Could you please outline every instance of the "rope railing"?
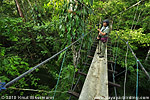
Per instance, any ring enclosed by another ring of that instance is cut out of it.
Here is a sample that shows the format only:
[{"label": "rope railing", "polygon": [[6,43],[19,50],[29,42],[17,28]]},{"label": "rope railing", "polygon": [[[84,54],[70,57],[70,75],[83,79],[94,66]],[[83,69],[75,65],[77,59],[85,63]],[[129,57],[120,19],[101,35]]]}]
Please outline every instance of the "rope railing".
[{"label": "rope railing", "polygon": [[139,71],[138,68],[138,64],[139,60],[135,61],[137,62],[137,75],[136,88],[136,100],[138,100],[138,76],[139,78],[138,74],[139,76],[138,71]]},{"label": "rope railing", "polygon": [[117,17],[116,16],[121,14],[125,12],[134,7],[141,3],[141,2],[145,0],[140,0],[140,1],[134,4],[123,11],[122,11],[119,13],[113,16],[113,17]]},{"label": "rope railing", "polygon": [[56,92],[60,78],[63,66],[65,60],[66,54],[66,50],[64,56],[61,66],[61,68],[59,74],[59,75],[56,86],[54,92],[53,99],[51,100],[54,100]]},{"label": "rope railing", "polygon": [[[81,76],[80,74],[79,76],[73,88],[72,86],[71,89],[73,92],[76,88],[78,83],[79,83]],[[86,66],[87,65],[84,65],[82,70],[80,71],[83,72],[85,70]],[[86,57],[85,63],[89,62],[88,61],[88,58]],[[87,53],[88,56],[90,53],[90,49]],[[71,96],[72,97],[71,95],[68,100],[71,100]],[[93,36],[92,40],[96,39],[94,38]],[[91,44],[90,47],[92,46]]]},{"label": "rope railing", "polygon": [[141,67],[142,69],[149,79],[150,81],[150,75],[149,74],[145,69],[141,62],[139,61],[134,52],[130,46],[128,42],[127,42],[118,35],[116,31],[116,34],[118,37],[119,38],[124,42],[125,42],[129,49],[132,53],[132,54],[136,60],[137,61],[139,62],[137,62]]},{"label": "rope railing", "polygon": [[[42,65],[46,63],[60,54],[65,51],[73,45],[75,44],[89,34],[95,30],[94,28],[93,30],[92,30],[88,33],[84,35],[83,33],[80,38],[74,42],[72,43],[67,47],[66,47],[60,51],[49,58],[45,60],[39,64],[35,66],[19,76],[9,82],[5,84],[5,83],[1,85],[0,83],[0,92],[3,88],[3,90],[10,86],[11,85],[27,75],[28,74],[29,74],[38,68]],[[136,60],[138,65],[140,65],[142,69],[149,79],[150,79],[150,75],[149,74],[145,69],[141,62],[139,61],[134,52],[130,46],[128,42],[127,42],[123,39],[120,37],[119,36],[117,33],[116,31],[116,33],[118,37],[119,38],[124,42],[125,42],[129,49],[132,53]],[[136,6],[142,2],[143,1],[145,0],[140,0],[140,1],[134,4],[123,11],[115,15],[112,17],[115,17],[119,14],[119,15],[132,8]],[[78,0],[77,1],[83,5],[88,8],[89,7],[85,5]],[[94,12],[93,8],[92,11]],[[137,77],[137,81],[138,82],[138,79]],[[137,88],[137,92],[138,91],[138,88]],[[114,74],[113,77],[115,77]],[[138,76],[138,71],[137,74]],[[138,95],[137,93],[135,94]],[[138,83],[137,84],[138,87],[138,84]],[[55,91],[56,93],[56,90]]]},{"label": "rope railing", "polygon": [[9,82],[7,84],[3,85],[3,88],[5,88],[11,85],[15,82],[26,76],[28,74],[32,72],[36,69],[40,67],[42,65],[46,63],[52,59],[54,58],[61,53],[65,51],[73,45],[75,44],[80,40],[95,30],[94,28],[93,30],[92,30],[88,33],[84,35],[82,34],[80,38],[72,43],[67,47],[66,47],[62,50],[52,56],[44,61],[37,65],[31,69],[22,74]]}]

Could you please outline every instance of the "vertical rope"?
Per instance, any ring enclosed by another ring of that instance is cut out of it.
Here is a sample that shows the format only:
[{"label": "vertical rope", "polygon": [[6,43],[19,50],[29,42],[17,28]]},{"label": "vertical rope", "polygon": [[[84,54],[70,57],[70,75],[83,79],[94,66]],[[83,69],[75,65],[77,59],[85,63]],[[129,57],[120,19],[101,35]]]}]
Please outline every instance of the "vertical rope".
[{"label": "vertical rope", "polygon": [[133,25],[136,18],[138,8],[139,4],[136,9],[136,11],[134,17],[134,21],[133,19],[131,30],[133,29]]},{"label": "vertical rope", "polygon": [[61,68],[59,74],[59,75],[55,89],[54,93],[53,98],[52,100],[54,100],[54,99],[56,92],[57,88],[60,78],[61,73],[65,59],[66,55],[66,50],[65,52],[62,63]]},{"label": "vertical rope", "polygon": [[138,64],[139,60],[137,60],[137,76],[136,89],[136,100],[138,100]]},{"label": "vertical rope", "polygon": [[[82,75],[80,75],[77,81],[72,90],[74,91],[76,88],[78,83],[79,83],[81,76]],[[90,50],[89,50],[86,55],[86,61],[85,61],[87,64],[88,60],[87,55],[90,54]],[[87,65],[84,65],[82,71],[80,72],[83,72],[85,70],[86,66]],[[92,39],[93,40],[96,38],[92,35],[93,36]],[[72,97],[71,95],[68,100],[71,100],[71,96]],[[90,44],[90,48],[92,45],[93,44]]]},{"label": "vertical rope", "polygon": [[[142,13],[144,9],[142,9],[144,6],[141,8],[141,10],[138,16],[137,22],[136,23],[134,27],[135,30],[137,24],[138,23]],[[144,5],[144,1],[143,4]]]},{"label": "vertical rope", "polygon": [[[118,39],[117,46],[115,59],[114,70],[113,77],[113,81],[115,84],[115,74],[114,76],[116,67],[118,52],[119,42],[119,37]],[[117,97],[117,95],[116,87],[114,87],[115,95]],[[116,100],[118,99],[116,97]]]},{"label": "vertical rope", "polygon": [[128,51],[128,47],[127,45],[127,50],[125,60],[125,69],[126,67],[125,72],[124,85],[124,96],[123,100],[125,100],[125,96],[126,86],[126,82],[127,70],[127,59]]},{"label": "vertical rope", "polygon": [[[75,91],[74,90],[73,85],[74,87],[75,78],[76,74],[75,76],[76,68],[78,65],[78,61],[77,60],[80,60],[76,58],[76,63],[76,67],[74,67],[74,72],[73,79],[71,87],[71,90]],[[78,53],[78,55],[81,51],[82,46],[83,42],[83,39],[82,39]],[[71,98],[71,96],[70,96],[68,100],[72,99]],[[79,58],[80,58],[80,57],[79,56]]]},{"label": "vertical rope", "polygon": [[139,21],[142,11],[143,10],[141,10],[138,16],[138,18],[134,27],[135,30],[137,24]]},{"label": "vertical rope", "polygon": [[[118,38],[118,41],[117,40],[115,40],[115,44],[114,47],[116,47],[117,46],[117,49],[116,49],[116,55],[115,55],[115,52],[113,53],[113,60],[115,60],[115,63],[114,66],[111,64],[111,67],[113,71],[115,72],[115,69],[116,69],[116,60],[117,60],[118,45],[119,46],[119,38]],[[116,90],[116,87],[114,87],[115,97],[116,97],[116,100],[119,100],[117,99],[117,90]],[[119,25],[120,25],[121,21],[120,19],[118,25],[117,25],[117,30],[119,30]],[[115,75],[114,75],[115,73],[113,73],[113,82],[115,83]],[[121,15],[119,17],[121,17]],[[116,42],[118,42],[116,43]],[[113,66],[113,67],[112,66]],[[113,68],[114,67],[114,68]]]}]

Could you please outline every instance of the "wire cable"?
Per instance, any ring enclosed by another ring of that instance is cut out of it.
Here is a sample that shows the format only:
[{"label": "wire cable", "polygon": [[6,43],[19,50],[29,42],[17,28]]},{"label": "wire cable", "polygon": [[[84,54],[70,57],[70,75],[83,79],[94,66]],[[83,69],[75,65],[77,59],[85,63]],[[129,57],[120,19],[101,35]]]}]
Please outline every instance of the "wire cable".
[{"label": "wire cable", "polygon": [[135,30],[137,24],[139,21],[141,14],[143,10],[141,10],[138,16],[138,18],[134,27]]},{"label": "wire cable", "polygon": [[136,100],[138,100],[138,70],[139,72],[138,68],[138,64],[139,60],[135,61],[137,62],[137,76],[136,89]]},{"label": "wire cable", "polygon": [[[73,92],[76,88],[78,83],[79,83],[81,76],[80,74],[76,82],[76,83],[73,88],[72,90]],[[82,71],[80,72],[83,72],[85,70],[86,66],[87,65],[84,65]],[[88,62],[88,58],[86,56],[86,62],[85,60],[86,64]],[[89,56],[90,52],[90,51],[88,51],[87,53]],[[72,99],[71,98],[71,96],[70,96],[68,100]],[[94,41],[94,36],[93,39]],[[91,46],[90,45],[90,47],[91,47]]]},{"label": "wire cable", "polygon": [[57,56],[58,55],[64,51],[65,51],[73,45],[75,44],[80,40],[95,30],[94,28],[93,30],[92,30],[88,33],[83,36],[83,35],[77,40],[69,45],[69,46],[60,51],[49,58],[37,65],[31,69],[22,74],[9,82],[4,86],[5,88],[9,86],[15,82],[19,80],[25,76],[33,71],[42,65],[46,63]]},{"label": "wire cable", "polygon": [[134,4],[123,11],[113,16],[113,17],[117,17],[116,16],[121,14],[125,12],[139,4],[143,1],[145,0],[140,0],[140,1]]},{"label": "wire cable", "polygon": [[[118,35],[116,31],[116,34],[122,41],[126,43],[126,44],[129,48],[132,54],[137,61],[138,59],[135,54],[131,47],[130,46],[128,42],[127,42]],[[150,81],[150,76],[148,72],[146,71],[144,67],[140,61],[138,61],[138,63],[142,69],[149,79]]]},{"label": "wire cable", "polygon": [[133,19],[131,30],[133,29],[133,25],[136,18],[137,13],[138,9],[139,4],[136,9],[136,11],[134,17],[134,21]]},{"label": "wire cable", "polygon": [[[113,73],[113,81],[115,84],[115,74],[114,76],[115,73],[117,61],[118,52],[119,44],[119,37],[118,39],[116,51],[115,58],[114,70],[113,68],[114,72]],[[116,98],[117,96],[117,91],[115,86],[114,89]],[[115,99],[117,100],[117,98]]]},{"label": "wire cable", "polygon": [[66,54],[66,50],[65,52],[61,66],[58,78],[57,82],[54,93],[53,98],[52,100],[54,100],[56,92],[60,78],[63,66],[65,60]]},{"label": "wire cable", "polygon": [[[125,72],[124,85],[124,96],[123,100],[125,100],[125,96],[126,88],[126,82],[127,70],[127,59],[128,51],[128,47],[127,45],[127,50],[125,58]],[[132,23],[131,30],[133,29],[133,25],[136,18],[137,13],[139,5],[138,5],[136,9],[136,11],[134,15],[134,18]],[[127,42],[127,44],[131,36],[130,35],[129,33],[129,37]]]},{"label": "wire cable", "polygon": [[[73,82],[72,80],[71,90],[73,90],[74,83],[75,77],[75,73],[78,63],[79,58],[76,57],[76,63],[74,69],[75,67],[74,71]],[[78,54],[81,52],[82,44],[83,44],[83,40],[82,38],[81,44],[79,49]],[[71,98],[71,96],[70,96],[68,100],[72,99]]]},{"label": "wire cable", "polygon": [[[116,49],[116,55],[115,55],[115,52],[113,53],[113,60],[115,60],[115,65],[114,66],[111,64],[111,67],[114,72],[114,73],[112,74],[113,75],[113,81],[115,83],[115,70],[116,68],[115,68],[116,67],[116,64],[117,63],[116,60],[117,60],[116,58],[117,58],[118,46],[119,46],[119,38],[118,38],[118,42],[117,42],[117,39],[115,40],[115,44],[114,47],[116,47],[117,46],[117,49]],[[117,100],[117,90],[116,90],[116,87],[114,87],[115,97],[116,97],[116,100]],[[119,20],[118,26],[117,26],[117,30],[119,30],[119,26],[120,26],[121,20]],[[121,14],[120,17],[121,17]],[[112,66],[113,66],[113,67]],[[114,68],[113,68],[114,67]]]},{"label": "wire cable", "polygon": [[124,85],[124,96],[123,100],[125,100],[126,87],[126,82],[127,70],[127,59],[128,51],[128,47],[127,45],[127,50],[125,58],[125,68],[126,68],[125,72]]}]

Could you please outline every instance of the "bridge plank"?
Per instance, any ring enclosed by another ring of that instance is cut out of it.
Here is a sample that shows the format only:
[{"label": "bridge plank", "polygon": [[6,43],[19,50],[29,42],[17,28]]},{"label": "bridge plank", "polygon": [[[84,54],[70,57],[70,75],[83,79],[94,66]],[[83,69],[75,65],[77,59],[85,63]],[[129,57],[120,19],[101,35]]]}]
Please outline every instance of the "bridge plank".
[{"label": "bridge plank", "polygon": [[108,76],[107,61],[107,47],[106,50],[105,57],[103,58],[99,58],[99,55],[97,54],[98,50],[98,46],[94,55],[94,57],[91,64],[86,78],[83,86],[82,89],[81,93],[79,97],[79,100],[95,100],[94,98],[98,97],[103,98],[100,100],[104,99],[102,100],[109,100],[107,99],[108,97]]}]

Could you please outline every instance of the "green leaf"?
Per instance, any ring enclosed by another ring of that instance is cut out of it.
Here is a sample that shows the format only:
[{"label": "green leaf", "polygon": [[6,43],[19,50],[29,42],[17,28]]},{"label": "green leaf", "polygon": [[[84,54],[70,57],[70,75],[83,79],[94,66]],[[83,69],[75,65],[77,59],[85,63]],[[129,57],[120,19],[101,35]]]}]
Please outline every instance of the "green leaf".
[{"label": "green leaf", "polygon": [[19,64],[19,62],[15,61],[14,60],[14,64]]}]

